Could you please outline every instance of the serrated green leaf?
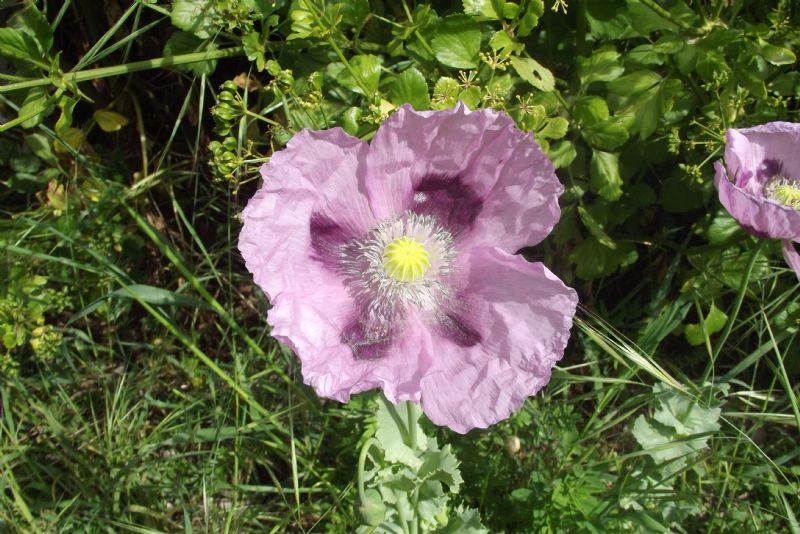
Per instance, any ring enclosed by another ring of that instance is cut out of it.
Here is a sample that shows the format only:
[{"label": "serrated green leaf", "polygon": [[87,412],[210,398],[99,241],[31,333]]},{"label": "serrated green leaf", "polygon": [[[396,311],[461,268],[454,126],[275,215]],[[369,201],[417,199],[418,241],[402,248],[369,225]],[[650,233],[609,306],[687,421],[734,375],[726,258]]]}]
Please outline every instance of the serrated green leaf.
[{"label": "serrated green leaf", "polygon": [[442,19],[436,29],[431,45],[437,60],[447,66],[463,69],[471,69],[478,66],[478,54],[480,50],[481,33],[478,23],[467,15],[452,15]]},{"label": "serrated green leaf", "polygon": [[218,15],[215,6],[215,0],[174,0],[171,13],[171,19],[173,26],[190,33],[201,39],[207,39],[211,37],[216,33],[215,20]]},{"label": "serrated green leaf", "polygon": [[9,22],[9,26],[17,29],[25,33],[33,36],[39,47],[40,57],[45,57],[52,47],[53,41],[53,30],[43,13],[39,10],[33,2],[27,2],[24,9],[15,14]]},{"label": "serrated green leaf", "polygon": [[434,480],[445,483],[448,487],[451,493],[458,493],[460,486],[463,481],[458,467],[460,463],[453,453],[449,445],[445,445],[441,450],[428,450],[422,455],[423,462],[418,471],[418,476],[423,479]]},{"label": "serrated green leaf", "polygon": [[578,244],[571,252],[569,258],[572,263],[576,265],[576,273],[579,278],[586,280],[590,280],[609,275],[618,269],[634,263],[639,256],[631,243],[617,243],[617,249],[611,249],[601,244],[595,237],[591,236]]},{"label": "serrated green leaf", "polygon": [[450,518],[446,526],[432,531],[432,534],[488,534],[489,531],[482,525],[480,516],[477,510],[466,508],[460,506],[454,510],[454,514]]},{"label": "serrated green leaf", "polygon": [[430,98],[428,90],[428,86],[424,76],[419,70],[414,67],[410,67],[396,77],[391,87],[389,94],[390,101],[397,106],[407,103],[411,104],[416,110],[425,110],[430,108]]},{"label": "serrated green leaf", "polygon": [[490,47],[494,50],[506,55],[514,53],[520,53],[524,48],[524,44],[517,42],[510,36],[508,32],[504,30],[500,30],[494,34],[489,43]]},{"label": "serrated green leaf", "polygon": [[519,25],[517,31],[517,35],[521,38],[526,37],[538,24],[540,19],[544,13],[544,4],[543,0],[529,0],[525,11],[519,21]]},{"label": "serrated green leaf", "polygon": [[624,72],[624,68],[619,60],[619,54],[613,46],[609,45],[595,50],[589,58],[577,57],[577,71],[583,85],[587,85],[593,82],[600,81],[609,81],[617,79]]},{"label": "serrated green leaf", "polygon": [[619,173],[619,154],[606,152],[598,150],[593,150],[590,168],[590,187],[592,191],[606,199],[612,201],[616,200],[622,195],[622,180]]},{"label": "serrated green leaf", "polygon": [[266,47],[260,33],[256,31],[251,31],[242,37],[242,46],[249,61],[256,63],[256,67],[258,71],[263,71],[266,66]]},{"label": "serrated green leaf", "polygon": [[638,95],[650,89],[661,81],[662,77],[654,71],[643,69],[626,75],[609,82],[607,86],[611,93],[624,97]]},{"label": "serrated green leaf", "polygon": [[462,0],[463,12],[468,15],[483,17],[493,20],[498,20],[500,17],[493,4],[492,0]]},{"label": "serrated green leaf", "polygon": [[627,141],[629,137],[627,129],[621,124],[612,119],[608,119],[602,123],[583,129],[581,133],[588,143],[597,148],[605,150],[613,150],[619,148]]},{"label": "serrated green leaf", "polygon": [[546,120],[544,127],[537,131],[537,137],[548,139],[560,139],[564,137],[568,130],[569,122],[564,117],[553,117]]},{"label": "serrated green leaf", "polygon": [[609,118],[609,110],[605,100],[598,96],[585,96],[577,99],[573,108],[572,114],[575,120],[580,126],[585,127],[594,125],[604,121]]},{"label": "serrated green leaf", "polygon": [[[378,403],[376,437],[384,450],[384,455],[387,462],[398,463],[417,469],[421,466],[423,461],[412,448],[405,443],[410,438],[399,429],[408,429],[410,424],[416,427],[417,445],[416,450],[424,451],[427,447],[422,430],[418,423],[422,411],[416,406],[406,401],[395,406],[393,411],[389,410],[383,402]],[[411,408],[411,417],[409,417],[409,404]]]},{"label": "serrated green leaf", "polygon": [[554,144],[549,147],[549,150],[546,151],[554,166],[557,169],[566,167],[570,165],[577,155],[577,153],[573,141],[565,140],[558,143]]},{"label": "serrated green leaf", "polygon": [[0,56],[22,60],[41,61],[41,57],[38,46],[31,36],[18,30],[19,29],[8,27],[0,27]]},{"label": "serrated green leaf", "polygon": [[725,210],[720,210],[710,224],[706,234],[710,244],[717,244],[727,240],[735,234],[743,232],[741,225]]},{"label": "serrated green leaf", "polygon": [[555,79],[551,71],[532,58],[528,58],[512,56],[510,60],[512,66],[520,77],[541,91],[548,92],[553,90],[555,86]]}]

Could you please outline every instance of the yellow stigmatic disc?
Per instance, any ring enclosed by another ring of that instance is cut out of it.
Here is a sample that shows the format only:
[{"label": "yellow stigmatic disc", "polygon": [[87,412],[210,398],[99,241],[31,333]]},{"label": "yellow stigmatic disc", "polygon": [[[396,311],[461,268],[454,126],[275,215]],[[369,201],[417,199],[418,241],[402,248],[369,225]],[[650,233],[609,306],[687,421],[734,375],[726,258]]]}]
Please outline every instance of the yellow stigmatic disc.
[{"label": "yellow stigmatic disc", "polygon": [[422,278],[430,266],[429,254],[424,246],[409,236],[403,236],[396,239],[385,247],[383,255],[383,266],[387,273],[396,280],[403,282],[413,282]]}]

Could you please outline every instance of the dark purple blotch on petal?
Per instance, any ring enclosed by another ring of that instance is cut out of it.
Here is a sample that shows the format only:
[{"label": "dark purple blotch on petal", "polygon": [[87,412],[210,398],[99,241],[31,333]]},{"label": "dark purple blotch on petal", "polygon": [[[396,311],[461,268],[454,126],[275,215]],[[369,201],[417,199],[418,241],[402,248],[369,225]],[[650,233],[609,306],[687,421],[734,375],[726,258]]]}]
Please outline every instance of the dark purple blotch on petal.
[{"label": "dark purple blotch on petal", "polygon": [[317,213],[312,213],[310,220],[310,234],[312,253],[312,257],[327,267],[334,269],[338,268],[340,246],[354,238],[350,232],[334,221],[324,215]]},{"label": "dark purple blotch on petal", "polygon": [[445,312],[440,315],[438,322],[438,328],[442,336],[452,341],[457,345],[461,347],[470,347],[475,345],[481,341],[481,335],[473,327],[469,325],[465,317],[459,315],[453,312]]},{"label": "dark purple blotch on petal", "polygon": [[470,228],[483,207],[483,200],[468,186],[464,184],[460,176],[427,175],[414,190],[410,210],[421,215],[429,215],[434,217],[455,236]]},{"label": "dark purple blotch on petal", "polygon": [[757,179],[763,184],[775,177],[783,175],[783,166],[779,161],[772,159],[764,159],[758,169]]},{"label": "dark purple blotch on petal", "polygon": [[378,331],[368,327],[361,319],[355,319],[347,324],[343,331],[341,337],[342,342],[348,345],[351,349],[355,358],[361,360],[376,360],[382,358],[390,347],[392,343],[392,334],[388,331]]}]

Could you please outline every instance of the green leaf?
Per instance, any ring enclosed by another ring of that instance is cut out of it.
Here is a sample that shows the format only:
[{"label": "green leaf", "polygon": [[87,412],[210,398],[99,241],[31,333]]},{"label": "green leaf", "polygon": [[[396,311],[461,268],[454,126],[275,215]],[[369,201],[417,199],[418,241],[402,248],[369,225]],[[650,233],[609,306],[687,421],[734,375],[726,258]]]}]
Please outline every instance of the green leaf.
[{"label": "green leaf", "polygon": [[437,27],[431,45],[437,60],[447,66],[463,69],[471,69],[478,67],[478,54],[480,50],[481,33],[478,23],[467,15],[454,15],[443,18]]},{"label": "green leaf", "polygon": [[796,56],[790,49],[770,44],[765,42],[760,46],[760,52],[763,58],[774,65],[790,65],[796,63]]},{"label": "green leaf", "polygon": [[407,103],[411,104],[416,110],[425,110],[430,108],[430,98],[427,83],[423,74],[416,67],[410,67],[396,77],[391,87],[389,94],[390,101],[397,106]]},{"label": "green leaf", "polygon": [[739,223],[725,210],[720,210],[711,222],[707,231],[706,236],[710,244],[718,244],[728,239],[734,235],[743,231]]},{"label": "green leaf", "polygon": [[449,519],[447,525],[439,529],[432,531],[432,534],[488,534],[489,530],[482,525],[478,511],[460,506],[454,510],[455,515]]},{"label": "green leaf", "polygon": [[710,407],[700,406],[695,399],[673,390],[662,384],[656,384],[653,388],[657,404],[652,420],[640,415],[636,420],[632,429],[633,436],[640,445],[657,463],[662,464],[662,472],[669,475],[680,471],[697,452],[707,447],[709,436],[704,434],[720,431],[719,421],[721,410],[716,400]]},{"label": "green leaf", "polygon": [[508,32],[504,30],[500,30],[494,34],[489,43],[492,49],[506,55],[514,53],[520,53],[524,48],[524,44],[517,42],[510,36]]},{"label": "green leaf", "polygon": [[390,411],[384,402],[378,402],[376,437],[384,450],[384,455],[387,462],[400,463],[417,470],[424,462],[406,442],[409,437],[403,434],[410,424],[416,426],[417,445],[416,450],[425,450],[427,446],[423,432],[418,422],[422,411],[415,405],[411,404],[411,415],[409,419],[409,402],[406,401],[394,406],[394,410]]},{"label": "green leaf", "polygon": [[61,110],[61,113],[55,125],[55,131],[59,136],[68,128],[72,125],[72,116],[74,108],[77,102],[78,101],[66,95],[62,95],[59,100],[58,105]]},{"label": "green leaf", "polygon": [[554,117],[547,120],[543,128],[537,131],[537,136],[542,138],[551,139],[562,139],[566,134],[568,129],[569,123],[564,117]]},{"label": "green leaf", "polygon": [[210,309],[208,304],[196,298],[184,295],[165,289],[143,284],[134,284],[113,291],[107,295],[110,298],[132,298],[141,300],[151,304],[162,306],[170,305],[201,309]]},{"label": "green leaf", "polygon": [[668,31],[674,33],[679,32],[679,27],[670,20],[663,17],[654,10],[639,0],[627,0],[628,12],[631,19],[633,28],[642,34],[647,35],[653,32],[663,32]]},{"label": "green leaf", "polygon": [[[372,97],[378,90],[380,81],[381,69],[381,57],[373,55],[357,55],[352,57],[349,61],[350,66],[359,78],[361,85],[356,81],[349,69],[346,68],[342,71],[340,80],[341,84],[355,93],[364,94],[364,89],[368,92],[365,96]],[[361,83],[364,87],[362,90]]]},{"label": "green leaf", "polygon": [[46,89],[42,87],[35,87],[30,90],[26,96],[18,112],[18,117],[25,118],[20,124],[24,128],[32,128],[36,126],[48,115],[53,111],[53,104],[50,102],[51,98]]},{"label": "green leaf", "polygon": [[206,39],[212,37],[217,31],[215,20],[218,15],[215,6],[215,0],[175,0],[171,12],[171,20],[173,25],[180,29],[195,35],[197,38]]},{"label": "green leaf", "polygon": [[609,201],[617,200],[622,195],[622,180],[619,173],[619,154],[606,152],[598,150],[593,150],[590,168],[590,187],[592,191]]},{"label": "green leaf", "polygon": [[[170,57],[183,54],[216,50],[217,46],[211,41],[206,39],[202,39],[191,33],[183,31],[176,31],[170,37],[165,44],[163,52],[165,57]],[[192,73],[197,76],[210,75],[215,71],[218,61],[214,59],[176,66],[180,70]]]},{"label": "green leaf", "polygon": [[448,487],[451,493],[458,493],[463,480],[460,473],[458,460],[452,452],[450,445],[446,445],[440,450],[432,450],[430,446],[428,450],[423,454],[423,461],[418,471],[418,476],[423,479],[434,480],[445,483]]},{"label": "green leaf", "polygon": [[520,77],[541,91],[548,92],[553,90],[555,86],[555,80],[551,71],[533,59],[513,56],[509,59],[512,66]]},{"label": "green leaf", "polygon": [[359,121],[363,113],[361,109],[357,107],[350,107],[342,114],[342,126],[345,131],[351,135],[357,136],[359,129]]},{"label": "green leaf", "polygon": [[687,324],[683,333],[690,345],[697,346],[702,345],[705,341],[706,335],[710,336],[720,331],[724,327],[727,320],[727,315],[719,309],[712,303],[707,317],[703,319],[701,323],[697,323]]},{"label": "green leaf", "polygon": [[613,240],[606,232],[603,226],[587,209],[582,206],[578,206],[577,210],[581,220],[586,227],[595,238],[603,245],[611,249],[616,249],[617,245]]},{"label": "green leaf", "polygon": [[632,27],[632,22],[626,8],[625,4],[617,0],[593,0],[586,3],[586,17],[591,33],[595,38],[620,39],[635,37],[639,35]]},{"label": "green leaf", "polygon": [[36,157],[54,166],[58,165],[57,159],[51,145],[49,138],[42,134],[37,133],[24,136],[26,144],[29,146]]},{"label": "green leaf", "polygon": [[264,71],[266,64],[266,47],[261,37],[260,33],[256,31],[253,31],[243,36],[242,40],[242,44],[246,55],[249,60],[256,63],[256,67],[258,71]]},{"label": "green leaf", "polygon": [[470,87],[463,90],[459,93],[458,98],[460,100],[470,109],[476,109],[479,107],[482,97],[482,93],[480,87]]},{"label": "green leaf", "polygon": [[37,44],[31,36],[14,28],[8,27],[0,27],[0,56],[3,56],[15,59],[24,60],[30,60],[40,62],[42,58]]},{"label": "green leaf", "polygon": [[544,13],[544,4],[543,0],[529,0],[525,11],[519,21],[517,32],[518,37],[522,38],[527,36],[538,24],[540,19]]},{"label": "green leaf", "polygon": [[26,3],[25,8],[14,15],[9,22],[9,26],[20,30],[22,33],[32,35],[39,46],[40,57],[45,57],[52,47],[53,41],[53,29],[42,12],[38,9],[34,3],[30,1]]},{"label": "green leaf", "polygon": [[583,129],[581,133],[588,143],[597,148],[605,150],[613,150],[618,148],[626,142],[629,136],[626,128],[621,124],[612,119],[608,119],[602,123]]},{"label": "green leaf", "polygon": [[622,77],[609,82],[607,86],[610,92],[616,95],[623,96],[632,96],[637,95],[651,88],[662,80],[662,77],[654,71],[644,69],[633,72]]},{"label": "green leaf", "polygon": [[601,244],[593,235],[579,243],[571,252],[569,258],[572,263],[576,265],[576,273],[579,278],[586,280],[591,280],[612,274],[616,269],[632,264],[639,256],[631,243],[617,243],[617,249],[612,249]]},{"label": "green leaf", "polygon": [[94,112],[93,117],[101,129],[106,132],[114,132],[119,130],[123,127],[128,124],[129,120],[122,114],[109,110],[98,110]]},{"label": "green leaf", "polygon": [[495,8],[493,0],[462,0],[463,12],[468,15],[483,17],[492,20],[499,20],[500,17]]},{"label": "green leaf", "polygon": [[570,165],[577,155],[577,153],[573,141],[565,140],[558,143],[552,144],[546,152],[553,163],[555,169],[557,169],[566,167]]},{"label": "green leaf", "polygon": [[585,96],[577,99],[572,112],[573,117],[579,125],[585,127],[594,125],[604,121],[609,118],[609,112],[608,107],[604,99],[598,96]]},{"label": "green leaf", "polygon": [[683,87],[680,81],[676,79],[663,80],[659,74],[649,70],[639,70],[608,83],[608,87],[611,93],[620,97],[620,108],[616,114],[621,124],[625,125],[629,132],[638,133],[643,141],[657,129],[660,118],[671,110],[676,96],[682,92]]},{"label": "green leaf", "polygon": [[615,80],[624,72],[624,68],[620,62],[619,58],[619,54],[612,45],[608,45],[595,50],[589,58],[577,57],[577,71],[583,85],[598,81],[608,81]]}]

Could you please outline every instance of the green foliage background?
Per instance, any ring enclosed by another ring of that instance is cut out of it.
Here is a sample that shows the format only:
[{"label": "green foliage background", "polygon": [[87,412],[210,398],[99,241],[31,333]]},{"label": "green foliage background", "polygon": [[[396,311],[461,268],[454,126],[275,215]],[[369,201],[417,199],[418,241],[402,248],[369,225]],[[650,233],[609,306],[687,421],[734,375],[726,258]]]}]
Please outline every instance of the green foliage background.
[{"label": "green foliage background", "polygon": [[302,128],[336,127],[368,140],[391,111],[407,103],[418,109],[442,109],[463,103],[504,110],[545,148],[565,186],[560,223],[546,243],[522,253],[545,263],[580,292],[583,307],[573,340],[549,387],[505,423],[463,436],[426,426],[461,461],[462,484],[449,509],[476,509],[491,532],[798,532],[798,380],[800,373],[797,278],[783,265],[778,244],[745,234],[716,201],[712,163],[722,158],[725,129],[779,120],[797,122],[800,83],[795,52],[800,44],[800,6],[789,0],[547,0],[383,0],[308,0],[40,1],[0,3],[0,210],[0,367],[0,532],[85,532],[352,532],[358,524],[354,479],[359,447],[375,428],[375,394],[362,394],[346,405],[320,400],[302,384],[295,358],[265,331],[266,302],[246,273],[235,247],[240,209],[259,184],[258,167]]}]

